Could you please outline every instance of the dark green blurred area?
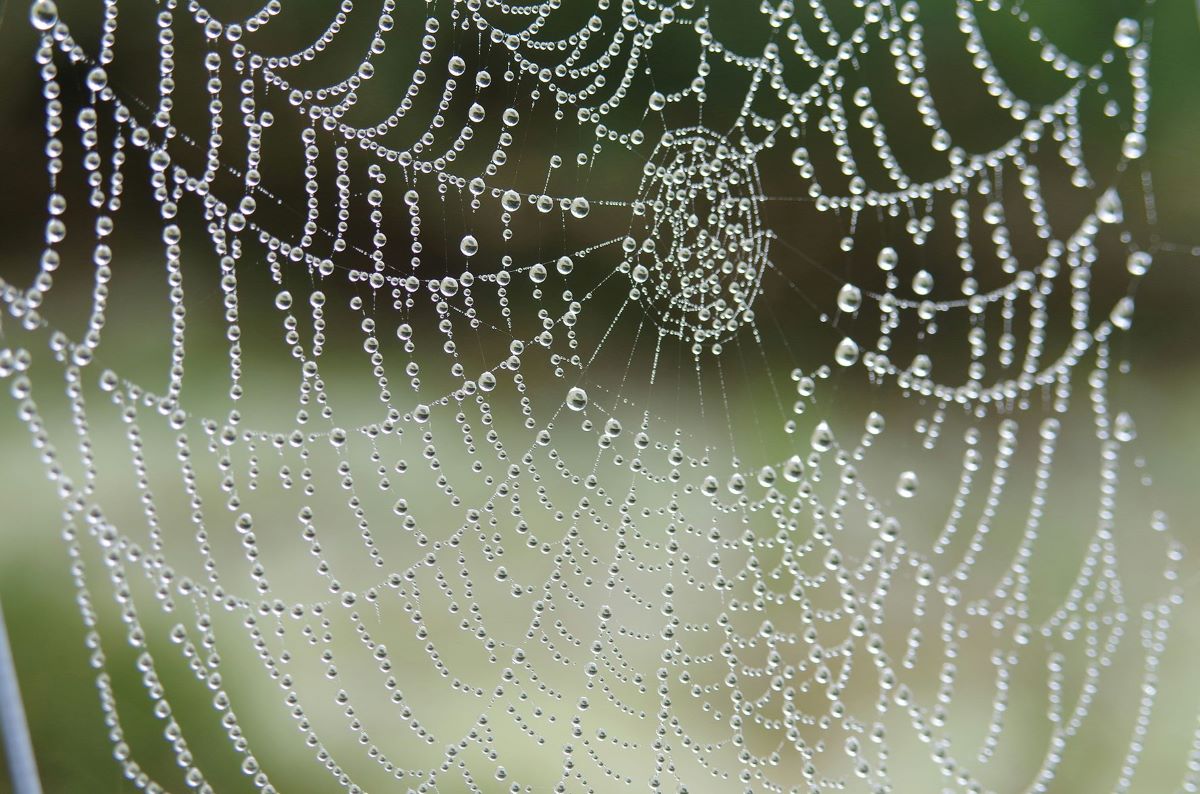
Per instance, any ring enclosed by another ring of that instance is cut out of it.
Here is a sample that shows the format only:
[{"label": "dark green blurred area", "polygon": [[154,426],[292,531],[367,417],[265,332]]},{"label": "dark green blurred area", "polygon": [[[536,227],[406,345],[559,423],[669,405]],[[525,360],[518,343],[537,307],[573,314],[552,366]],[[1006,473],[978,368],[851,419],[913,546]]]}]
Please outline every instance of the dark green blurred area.
[{"label": "dark green blurred area", "polygon": [[[1191,0],[1159,0],[1153,11],[1152,87],[1149,150],[1144,162],[1151,176],[1159,223],[1139,241],[1158,248],[1152,271],[1137,289],[1137,320],[1133,334],[1120,340],[1116,354],[1133,362],[1134,374],[1122,384],[1124,401],[1139,408],[1138,431],[1179,536],[1196,540],[1200,501],[1194,485],[1200,466],[1200,335],[1196,327],[1196,307],[1200,306],[1200,259],[1190,249],[1200,245],[1200,21]],[[0,588],[46,792],[133,792],[111,757],[68,575],[68,562],[57,519],[60,509],[29,448],[29,436],[13,414],[13,402],[4,397],[0,405]],[[20,284],[36,269],[46,196],[40,83],[32,56],[35,41],[23,3],[8,2],[0,26],[0,146],[4,166],[0,205],[0,273]],[[1110,44],[1113,20],[1139,5],[1107,0],[1036,0],[1023,5],[1062,49],[1086,62]],[[134,52],[131,43],[150,40],[150,0],[122,0],[121,44],[112,84],[133,96],[154,97],[154,50]],[[188,739],[218,792],[252,791],[218,725],[197,720]],[[147,771],[177,776],[160,735],[161,724],[138,709],[144,701],[122,713],[127,737]],[[1034,85],[1041,74],[1026,42],[1018,42],[1010,31],[997,30],[992,51],[1005,76]],[[843,264],[833,253],[840,231],[812,212],[799,216],[794,236],[809,241],[804,253],[836,268]],[[323,27],[332,2],[300,0],[285,29],[301,42]],[[962,140],[995,138],[994,119],[968,105],[946,109]],[[713,13],[733,45],[743,36],[748,50],[765,35],[759,27],[738,31],[739,15],[756,3],[730,0]],[[921,3],[929,37],[954,37],[953,4],[947,0]],[[210,708],[204,691],[163,673],[177,713]],[[158,300],[161,265],[155,258],[160,230],[147,214],[144,249],[151,285],[145,288],[145,300]],[[109,649],[116,690],[137,697],[140,676],[119,649]],[[271,769],[281,791],[315,791],[308,767]],[[619,195],[625,188],[620,168],[593,173],[586,187],[590,195]],[[282,197],[301,192],[299,168],[265,175],[265,184]],[[100,3],[59,0],[60,12],[79,32]],[[554,150],[560,130],[537,125],[520,147],[527,151]],[[132,359],[153,348],[147,338],[156,333],[134,325],[121,332]],[[87,306],[88,290],[59,286],[69,302],[58,309],[67,318]],[[1098,271],[1099,289],[1125,290],[1126,275],[1119,267]],[[225,351],[215,343],[188,350],[217,371]],[[690,59],[660,50],[661,70],[686,75]],[[411,63],[401,34],[385,65]],[[181,126],[206,118],[203,106],[180,107]],[[1199,621],[1193,605],[1179,623],[1186,636],[1195,635]],[[363,114],[396,101],[383,94],[363,104]],[[125,215],[146,211],[147,201],[131,197]],[[297,734],[267,740],[280,747],[301,744]],[[186,41],[179,43],[179,62],[198,57]],[[212,4],[215,15],[240,6],[232,0]],[[539,249],[536,230],[530,230],[530,257]],[[159,361],[142,362],[150,372],[165,369]],[[62,75],[79,90],[83,75]],[[711,101],[719,107],[724,99],[718,86]],[[424,4],[413,2],[412,12],[424,14]],[[126,231],[126,242],[134,247],[136,234]],[[1065,784],[1061,791],[1091,790]],[[787,312],[786,298],[772,298]]]}]

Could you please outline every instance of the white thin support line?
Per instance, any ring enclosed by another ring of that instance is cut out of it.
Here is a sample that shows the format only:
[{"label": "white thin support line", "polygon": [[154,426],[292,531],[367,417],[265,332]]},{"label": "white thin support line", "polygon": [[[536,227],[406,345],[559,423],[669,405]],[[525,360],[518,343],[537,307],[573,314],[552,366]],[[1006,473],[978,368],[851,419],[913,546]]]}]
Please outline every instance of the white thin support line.
[{"label": "white thin support line", "polygon": [[4,747],[14,794],[43,794],[21,697],[2,608],[0,608],[0,731],[3,735]]}]

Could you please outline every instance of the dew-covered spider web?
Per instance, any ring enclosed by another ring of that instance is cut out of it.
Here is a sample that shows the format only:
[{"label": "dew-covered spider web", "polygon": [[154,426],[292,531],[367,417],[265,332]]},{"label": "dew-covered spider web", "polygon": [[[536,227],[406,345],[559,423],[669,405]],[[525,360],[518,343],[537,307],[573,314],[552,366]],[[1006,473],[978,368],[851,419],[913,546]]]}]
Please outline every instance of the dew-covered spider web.
[{"label": "dew-covered spider web", "polygon": [[[1137,287],[1156,259],[1155,196],[1144,162],[1149,142],[1153,2],[1080,3],[1009,0],[545,0],[272,0],[257,8],[232,0],[38,0],[30,5],[44,112],[45,185],[24,185],[46,241],[39,262],[4,278],[1,371],[33,448],[61,500],[61,526],[111,752],[133,786],[149,791],[1064,791],[1200,789],[1196,692],[1160,692],[1160,667],[1195,567],[1159,510],[1123,394]],[[1152,742],[1171,747],[1170,787],[1147,788],[1145,754]],[[129,732],[130,715],[150,716],[157,730]]]}]

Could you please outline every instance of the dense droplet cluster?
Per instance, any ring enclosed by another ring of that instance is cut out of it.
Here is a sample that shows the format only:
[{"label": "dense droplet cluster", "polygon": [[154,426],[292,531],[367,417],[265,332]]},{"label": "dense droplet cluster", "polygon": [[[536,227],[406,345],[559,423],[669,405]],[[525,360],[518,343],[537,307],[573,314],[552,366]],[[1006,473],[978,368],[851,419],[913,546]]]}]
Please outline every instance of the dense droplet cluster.
[{"label": "dense droplet cluster", "polygon": [[[340,3],[314,40],[285,55],[266,38],[302,0],[273,0],[239,21],[192,2],[161,0],[156,15],[155,96],[138,98],[118,84],[118,0],[104,0],[97,49],[85,48],[53,1],[30,3],[44,106],[49,193],[38,273],[26,284],[0,282],[9,323],[0,342],[0,372],[63,505],[64,535],[113,756],[140,790],[214,789],[171,699],[181,669],[209,691],[218,726],[256,789],[275,792],[280,739],[253,750],[245,725],[268,707],[295,729],[315,790],[498,791],[785,791],[1050,790],[1105,689],[1139,689],[1113,789],[1127,790],[1144,752],[1167,632],[1182,603],[1183,548],[1157,512],[1145,528],[1119,522],[1118,484],[1128,477],[1137,430],[1109,389],[1126,368],[1111,342],[1134,326],[1134,289],[1157,253],[1131,231],[1133,219],[1153,225],[1153,197],[1137,178],[1148,144],[1150,26],[1125,17],[1089,65],[1058,49],[1023,2],[957,0],[950,6],[967,77],[1012,129],[1010,138],[982,149],[961,143],[929,75],[927,17],[945,9],[892,0],[738,3],[768,35],[755,52],[726,42],[717,12],[696,0],[594,0],[594,12],[575,2]],[[118,269],[165,282],[167,333],[158,387],[110,367]],[[1097,449],[1098,503],[1043,566],[1052,479],[1068,433]],[[181,779],[155,781],[125,734],[109,650],[127,644]],[[1021,97],[992,56],[982,15],[1017,25],[1058,93],[1047,101]],[[151,196],[163,262],[117,256],[124,196],[138,189]],[[66,269],[91,292],[85,325],[69,333],[48,319]],[[1013,762],[1015,700],[1047,715],[1032,769]],[[1132,596],[1117,562],[1127,530],[1152,564],[1155,592]],[[1083,144],[1093,114],[1119,157],[1094,173]],[[841,230],[833,250],[807,250],[794,232],[803,223]],[[219,330],[221,372],[196,354],[198,327]],[[108,461],[93,438],[117,425],[128,453]],[[63,400],[41,370],[65,385],[66,442],[43,406]],[[652,57],[679,38],[695,48],[669,70]],[[1200,740],[1194,741],[1180,790],[1200,789]],[[86,278],[68,261],[67,232],[91,251]],[[348,27],[368,33],[348,72],[326,67],[355,46]],[[1095,288],[1102,267],[1129,283],[1115,297]],[[911,174],[910,136],[937,166]],[[1050,192],[1083,204],[1076,217],[1051,211]],[[102,483],[107,466],[130,468],[126,490]],[[938,233],[950,239],[948,262],[923,255]],[[848,389],[896,398],[866,411]],[[412,73],[396,73],[393,49],[415,52]],[[907,105],[918,132],[893,120],[897,102]],[[287,173],[299,188],[284,197],[272,180]],[[530,143],[553,128],[555,154]],[[199,73],[203,102],[182,99]]]},{"label": "dense droplet cluster", "polygon": [[743,324],[753,321],[753,306],[769,256],[769,234],[761,223],[759,205],[762,195],[753,152],[742,152],[718,135],[699,127],[667,131],[646,163],[637,199],[633,203],[633,233],[621,242],[627,257],[622,266],[634,284],[630,296],[644,302],[663,330],[692,342],[698,354],[708,342],[720,350],[720,341],[733,335]]}]

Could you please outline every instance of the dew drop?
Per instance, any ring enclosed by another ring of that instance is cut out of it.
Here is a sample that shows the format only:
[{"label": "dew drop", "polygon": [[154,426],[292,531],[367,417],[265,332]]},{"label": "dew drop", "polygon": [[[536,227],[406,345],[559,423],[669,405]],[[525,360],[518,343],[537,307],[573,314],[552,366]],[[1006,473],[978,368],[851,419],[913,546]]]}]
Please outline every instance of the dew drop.
[{"label": "dew drop", "polygon": [[849,367],[856,363],[859,357],[859,346],[853,339],[846,337],[839,342],[835,351],[835,361],[840,365],[844,367]]},{"label": "dew drop", "polygon": [[98,92],[104,89],[108,82],[108,77],[106,71],[102,68],[98,66],[91,69],[88,74],[86,80],[88,88],[94,92]]},{"label": "dew drop", "polygon": [[1141,251],[1135,251],[1130,253],[1127,259],[1126,264],[1127,271],[1132,275],[1139,276],[1145,275],[1148,271],[1152,263],[1153,257],[1149,252]]},{"label": "dew drop", "polygon": [[1122,153],[1128,159],[1132,160],[1141,158],[1146,153],[1147,145],[1147,141],[1145,135],[1139,132],[1131,131],[1125,135],[1122,145]]},{"label": "dew drop", "polygon": [[814,430],[811,439],[811,445],[813,449],[819,452],[825,452],[831,449],[834,443],[834,437],[831,429],[827,422],[821,421]]},{"label": "dew drop", "polygon": [[894,270],[898,263],[899,257],[897,251],[893,248],[888,246],[881,249],[877,258],[877,264],[880,270],[887,272]]},{"label": "dew drop", "polygon": [[572,387],[568,392],[566,402],[567,407],[571,410],[576,412],[583,411],[586,407],[588,403],[588,395],[584,389],[577,387]]},{"label": "dew drop", "polygon": [[1114,41],[1119,47],[1127,49],[1132,47],[1137,44],[1140,36],[1140,25],[1137,20],[1130,18],[1123,18],[1117,22],[1114,32]]},{"label": "dew drop", "polygon": [[800,481],[804,473],[804,465],[799,455],[793,455],[785,462],[783,470],[784,477],[788,482],[795,483]]},{"label": "dew drop", "polygon": [[857,312],[861,305],[862,297],[861,290],[856,286],[847,282],[840,289],[837,296],[837,304],[840,310],[846,313],[851,314]]},{"label": "dew drop", "polygon": [[57,24],[58,20],[58,12],[56,4],[51,0],[37,0],[31,5],[30,12],[30,18],[33,25],[36,29],[43,31],[49,30]]},{"label": "dew drop", "polygon": [[1096,210],[1097,216],[1102,223],[1111,224],[1120,223],[1123,219],[1123,206],[1120,197],[1115,188],[1109,188],[1099,199]]},{"label": "dew drop", "polygon": [[1129,330],[1132,328],[1134,311],[1134,300],[1127,296],[1122,298],[1114,305],[1110,317],[1112,324],[1116,327],[1122,330]]},{"label": "dew drop", "polygon": [[872,435],[878,435],[883,432],[886,423],[883,415],[876,411],[871,411],[867,418],[866,425],[867,431]]},{"label": "dew drop", "polygon": [[914,293],[921,296],[925,296],[930,294],[934,285],[934,280],[932,274],[922,268],[913,276],[912,287]]}]

